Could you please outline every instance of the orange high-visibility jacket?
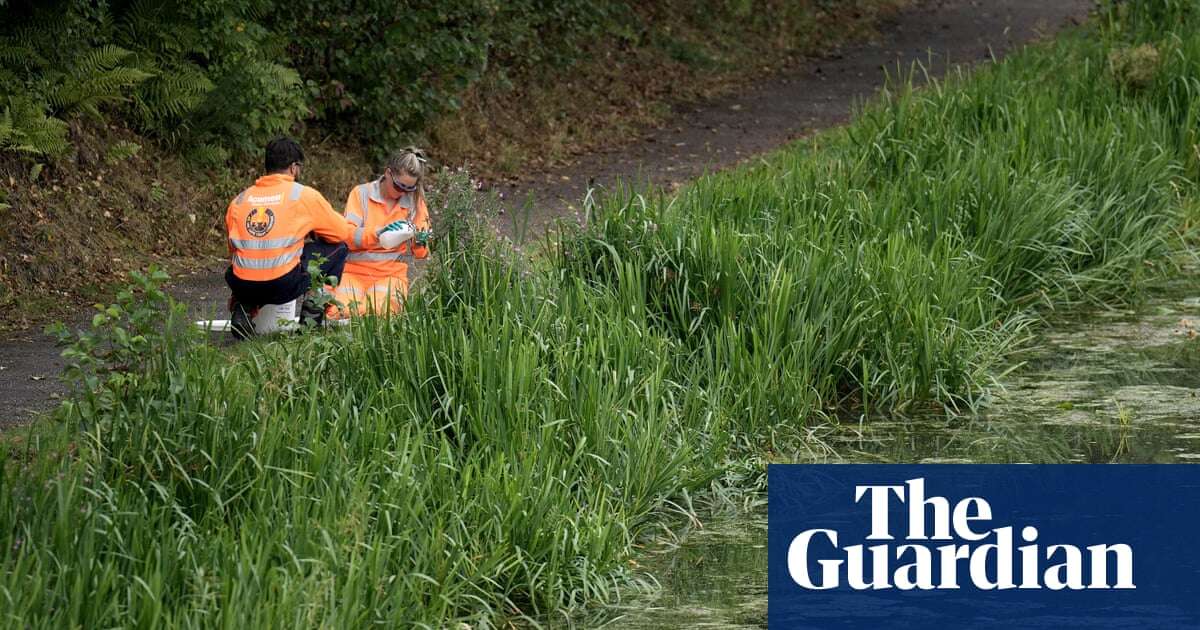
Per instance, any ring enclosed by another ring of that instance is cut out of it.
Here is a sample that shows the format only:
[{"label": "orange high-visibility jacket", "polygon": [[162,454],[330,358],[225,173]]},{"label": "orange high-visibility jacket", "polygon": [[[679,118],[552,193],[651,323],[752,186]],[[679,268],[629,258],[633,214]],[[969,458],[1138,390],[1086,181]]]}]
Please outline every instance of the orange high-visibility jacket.
[{"label": "orange high-visibility jacket", "polygon": [[[402,196],[389,211],[380,189],[380,182],[376,180],[356,186],[350,193],[346,204],[345,217],[356,226],[372,235],[385,226],[397,220],[408,220],[418,231],[430,229],[429,215],[424,199],[414,193],[408,193]],[[391,277],[402,279],[407,288],[407,257],[422,259],[428,257],[428,247],[409,241],[392,250],[383,249],[378,243],[355,240],[350,243],[350,251],[345,269],[345,275],[376,278]]]},{"label": "orange high-visibility jacket", "polygon": [[283,174],[272,174],[258,178],[255,184],[238,195],[227,208],[226,221],[233,272],[238,278],[253,281],[269,281],[285,275],[299,264],[305,237],[314,232],[327,241],[377,244],[376,235],[356,226],[337,213],[318,191],[294,181],[293,177]]}]

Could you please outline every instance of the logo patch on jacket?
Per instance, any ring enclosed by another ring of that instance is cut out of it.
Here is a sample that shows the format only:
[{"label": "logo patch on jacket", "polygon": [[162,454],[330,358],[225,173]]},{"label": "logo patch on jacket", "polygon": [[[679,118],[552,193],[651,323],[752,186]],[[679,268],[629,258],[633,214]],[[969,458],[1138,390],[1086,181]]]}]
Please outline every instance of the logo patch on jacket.
[{"label": "logo patch on jacket", "polygon": [[246,228],[248,233],[256,237],[262,237],[269,233],[273,227],[275,222],[275,215],[271,209],[263,207],[256,207],[251,209],[246,219]]}]

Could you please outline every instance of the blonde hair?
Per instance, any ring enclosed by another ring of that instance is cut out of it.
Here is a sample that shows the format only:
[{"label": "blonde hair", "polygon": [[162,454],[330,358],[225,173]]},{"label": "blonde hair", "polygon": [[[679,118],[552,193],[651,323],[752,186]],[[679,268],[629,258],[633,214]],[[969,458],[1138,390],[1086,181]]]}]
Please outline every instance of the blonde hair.
[{"label": "blonde hair", "polygon": [[427,157],[423,150],[414,146],[408,146],[392,154],[385,167],[395,174],[405,174],[415,178],[417,187],[415,193],[418,200],[424,200],[424,192],[423,183],[427,170]]}]

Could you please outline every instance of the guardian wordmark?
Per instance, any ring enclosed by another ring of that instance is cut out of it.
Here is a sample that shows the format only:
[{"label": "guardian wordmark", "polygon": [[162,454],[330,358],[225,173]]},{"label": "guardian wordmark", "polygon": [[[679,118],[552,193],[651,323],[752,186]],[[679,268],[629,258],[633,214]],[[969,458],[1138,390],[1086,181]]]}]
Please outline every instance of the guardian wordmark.
[{"label": "guardian wordmark", "polygon": [[[787,571],[794,582],[804,589],[825,590],[848,586],[855,590],[899,589],[904,590],[959,589],[965,583],[982,590],[1005,589],[1134,589],[1134,549],[1127,543],[1096,542],[1082,546],[1062,543],[1044,544],[1036,525],[1007,523],[996,526],[988,499],[972,496],[953,503],[943,496],[926,496],[925,479],[916,477],[901,484],[854,485],[854,504],[866,506],[870,530],[861,543],[849,544],[833,526],[807,529],[794,536],[787,548]],[[898,515],[904,524],[895,528]]]}]

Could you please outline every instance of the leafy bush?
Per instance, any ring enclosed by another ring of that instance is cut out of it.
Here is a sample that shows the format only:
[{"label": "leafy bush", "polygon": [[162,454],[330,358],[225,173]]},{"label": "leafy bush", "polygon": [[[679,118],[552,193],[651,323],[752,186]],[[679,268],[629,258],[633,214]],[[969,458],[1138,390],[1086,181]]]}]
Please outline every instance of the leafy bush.
[{"label": "leafy bush", "polygon": [[217,157],[258,148],[266,138],[288,131],[308,113],[307,100],[299,75],[290,67],[271,61],[283,52],[270,31],[256,22],[258,3],[233,0],[217,0],[195,3],[146,1],[95,3],[78,0],[60,0],[51,3],[21,4],[2,9],[5,19],[0,27],[0,83],[9,93],[25,95],[21,101],[11,97],[5,107],[13,130],[0,137],[0,147],[53,158],[65,153],[65,121],[80,114],[107,121],[111,115],[125,115],[144,132],[187,146],[218,146]]},{"label": "leafy bush", "polygon": [[[710,36],[703,39],[728,48],[742,47],[747,25],[773,40],[797,35],[795,25],[826,9],[824,2],[770,2],[763,6],[721,0],[687,3],[678,0],[645,6],[624,0],[521,0],[499,3],[488,0],[457,0],[435,4],[373,0],[357,2],[214,0],[114,0],[107,2],[65,0],[37,3],[26,1],[0,7],[0,84],[8,93],[30,95],[19,116],[14,112],[10,140],[0,140],[0,148],[46,157],[61,156],[63,147],[42,137],[61,138],[60,127],[28,114],[39,111],[60,122],[82,113],[97,118],[120,117],[142,131],[181,146],[204,161],[221,162],[231,155],[258,149],[264,140],[312,120],[348,137],[366,140],[379,153],[424,127],[433,116],[458,108],[467,89],[488,74],[501,86],[519,87],[532,75],[586,60],[605,44],[660,46],[676,58],[712,65],[713,60],[693,43],[651,33],[656,24],[679,24]],[[854,7],[878,1],[856,0]]]},{"label": "leafy bush", "polygon": [[153,266],[145,273],[131,272],[132,283],[117,293],[116,302],[108,305],[97,304],[89,329],[73,331],[60,322],[46,329],[64,346],[63,357],[68,362],[62,378],[76,389],[77,400],[65,404],[69,415],[83,419],[93,419],[104,416],[116,402],[129,395],[137,386],[143,375],[153,367],[163,368],[162,361],[176,356],[198,339],[199,333],[187,319],[185,305],[176,302],[162,290],[169,276],[163,271]]},{"label": "leafy bush", "polygon": [[419,127],[430,115],[455,104],[455,97],[482,75],[488,61],[488,49],[497,9],[486,0],[472,0],[425,5],[374,0],[354,4],[302,0],[274,5],[270,20],[287,41],[290,60],[311,85],[315,117],[353,136],[369,138],[380,151],[401,141],[403,134]]}]

